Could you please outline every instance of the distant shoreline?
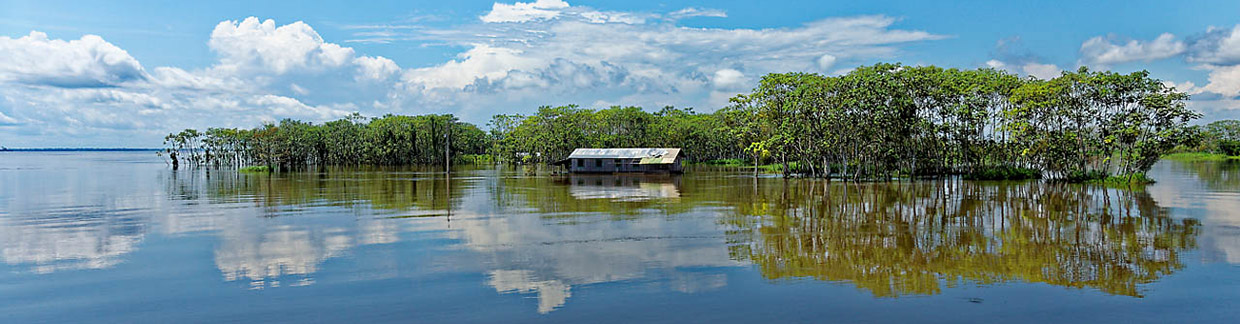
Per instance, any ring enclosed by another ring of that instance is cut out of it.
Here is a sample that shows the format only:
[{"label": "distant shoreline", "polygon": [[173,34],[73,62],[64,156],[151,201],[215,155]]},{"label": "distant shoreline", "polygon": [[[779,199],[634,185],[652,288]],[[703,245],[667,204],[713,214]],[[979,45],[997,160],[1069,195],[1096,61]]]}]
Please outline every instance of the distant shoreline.
[{"label": "distant shoreline", "polygon": [[0,152],[79,152],[83,151],[98,152],[132,151],[139,151],[137,152],[148,151],[153,152],[162,150],[157,148],[0,148]]}]

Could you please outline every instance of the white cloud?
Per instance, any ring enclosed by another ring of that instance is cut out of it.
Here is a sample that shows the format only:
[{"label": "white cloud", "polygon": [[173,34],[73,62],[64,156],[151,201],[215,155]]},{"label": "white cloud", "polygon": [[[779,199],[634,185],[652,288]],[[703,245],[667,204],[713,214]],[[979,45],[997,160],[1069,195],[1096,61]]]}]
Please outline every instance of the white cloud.
[{"label": "white cloud", "polygon": [[352,62],[357,65],[359,69],[358,74],[358,79],[373,80],[384,80],[399,73],[400,69],[398,65],[392,60],[382,57],[359,56]]},{"label": "white cloud", "polygon": [[1189,62],[1210,64],[1215,65],[1235,65],[1240,64],[1240,24],[1230,29],[1211,27],[1203,34],[1193,38],[1190,46],[1188,58]]},{"label": "white cloud", "polygon": [[244,73],[260,71],[280,74],[299,69],[309,69],[313,70],[338,67],[351,62],[354,52],[351,48],[344,47],[331,43],[327,43],[308,25],[300,21],[278,27],[273,20],[260,21],[253,16],[239,22],[233,21],[225,21],[218,24],[213,31],[208,44],[210,48],[220,54],[220,62],[217,68]]},{"label": "white cloud", "polygon": [[1112,39],[1097,37],[1092,38],[1083,43],[1080,49],[1081,60],[1082,64],[1087,65],[1105,66],[1136,61],[1150,61],[1170,58],[1184,53],[1187,47],[1185,43],[1169,33],[1163,33],[1153,40],[1147,41],[1130,40],[1123,44],[1114,43]]},{"label": "white cloud", "polygon": [[818,58],[817,62],[819,69],[824,71],[828,70],[835,65],[838,58],[830,54],[824,54]]},{"label": "white cloud", "polygon": [[1196,91],[1197,93],[1208,92],[1216,93],[1226,97],[1240,97],[1240,65],[1235,65],[1231,66],[1215,66],[1211,68],[1208,78],[1209,83]]},{"label": "white cloud", "polygon": [[[497,4],[482,22],[440,30],[429,27],[386,29],[381,37],[392,40],[411,39],[427,44],[465,47],[454,60],[407,70],[388,58],[358,54],[354,49],[324,40],[312,27],[300,21],[282,25],[253,17],[218,23],[206,42],[219,60],[203,68],[154,67],[149,74],[135,58],[95,35],[72,41],[52,40],[37,32],[19,39],[4,38],[0,61],[0,108],[6,141],[28,146],[157,146],[164,133],[183,128],[253,127],[262,122],[290,118],[321,122],[356,111],[373,116],[389,113],[455,113],[468,122],[483,123],[501,107],[506,111],[526,112],[540,105],[602,102],[655,107],[667,105],[696,106],[705,111],[716,108],[759,76],[770,72],[807,71],[826,72],[843,62],[861,64],[898,55],[903,44],[944,38],[926,31],[895,29],[896,18],[869,16],[824,19],[793,27],[760,29],[728,28],[694,28],[678,26],[672,17],[725,16],[720,12],[698,8],[663,14],[601,11],[585,7],[571,7],[559,0],[507,5]],[[32,57],[55,57],[64,62],[36,69],[29,67]],[[55,79],[87,80],[54,84],[35,81]],[[33,43],[38,50],[26,49],[22,42]],[[371,31],[363,27],[356,27],[357,34]]]},{"label": "white cloud", "polygon": [[519,2],[512,4],[494,3],[491,11],[479,18],[486,23],[517,23],[530,21],[551,19],[557,17],[560,13],[559,9],[564,9],[569,8],[569,4],[561,0],[538,0],[527,3]]},{"label": "white cloud", "polygon": [[1057,77],[1062,73],[1063,69],[1053,64],[1031,63],[1027,63],[1020,67],[1024,74],[1036,77],[1042,79],[1051,79]]},{"label": "white cloud", "polygon": [[[355,55],[353,49],[324,41],[312,28],[301,22],[278,26],[271,20],[264,21],[251,17],[238,22],[224,21],[215,28],[208,43],[220,59],[208,68],[189,70],[173,67],[156,67],[148,74],[136,60],[121,49],[97,36],[88,35],[72,41],[49,39],[39,31],[18,39],[0,38],[0,107],[4,111],[0,123],[4,125],[6,142],[30,146],[157,146],[163,134],[177,129],[215,127],[254,127],[265,121],[293,118],[310,121],[326,121],[357,111],[373,115],[390,112],[400,112],[402,105],[390,103],[390,96],[401,70],[392,60],[381,57]],[[358,109],[377,106],[394,107],[389,110]],[[363,107],[355,103],[372,103]]]},{"label": "white cloud", "polygon": [[518,102],[524,98],[539,98],[544,102],[526,104],[530,106],[545,104],[548,92],[570,102],[594,102],[606,95],[611,103],[623,98],[629,104],[648,106],[674,105],[686,106],[711,104],[709,91],[720,84],[712,81],[717,71],[728,69],[747,75],[792,71],[827,71],[840,61],[862,61],[895,56],[901,43],[940,39],[945,37],[922,31],[892,29],[896,19],[882,16],[870,16],[824,19],[797,27],[760,29],[691,28],[660,20],[651,20],[641,24],[598,24],[585,19],[566,19],[567,15],[553,21],[488,27],[473,31],[468,27],[459,27],[460,32],[422,33],[417,35],[470,48],[456,59],[440,65],[405,71],[402,88],[421,93],[441,105],[489,105]]},{"label": "white cloud", "polygon": [[535,58],[523,57],[521,51],[516,49],[493,47],[481,44],[459,55],[459,60],[450,61],[438,66],[410,70],[402,77],[405,81],[427,88],[443,88],[462,89],[480,79],[500,79],[508,76],[511,71],[518,70],[527,70],[542,65]]},{"label": "white cloud", "polygon": [[45,33],[33,31],[26,36],[14,39],[0,35],[0,82],[16,82],[28,84],[62,87],[98,87],[115,86],[122,83],[146,78],[146,73],[138,61],[123,50],[95,35],[84,35],[80,39],[67,41],[49,39]]},{"label": "white cloud", "polygon": [[747,85],[747,81],[743,73],[737,70],[731,69],[722,69],[715,72],[712,82],[716,88],[725,89],[743,88]]}]

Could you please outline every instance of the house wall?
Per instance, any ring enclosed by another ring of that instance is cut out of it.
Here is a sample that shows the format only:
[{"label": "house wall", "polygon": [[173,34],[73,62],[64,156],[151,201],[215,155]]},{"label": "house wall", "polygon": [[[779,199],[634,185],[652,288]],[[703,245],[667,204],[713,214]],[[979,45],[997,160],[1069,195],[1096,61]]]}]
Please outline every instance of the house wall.
[{"label": "house wall", "polygon": [[683,172],[682,162],[682,158],[678,157],[674,163],[664,168],[660,168],[655,165],[643,165],[637,164],[641,159],[595,159],[591,158],[581,159],[571,159],[569,166],[570,172],[579,173],[596,173],[651,172],[674,172],[678,173]]}]

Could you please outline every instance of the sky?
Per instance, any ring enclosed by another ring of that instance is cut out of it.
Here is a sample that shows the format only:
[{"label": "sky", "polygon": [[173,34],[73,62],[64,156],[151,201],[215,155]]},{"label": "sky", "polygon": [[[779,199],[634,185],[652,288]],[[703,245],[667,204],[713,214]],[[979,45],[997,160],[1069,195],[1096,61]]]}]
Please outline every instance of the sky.
[{"label": "sky", "polygon": [[286,118],[323,123],[356,112],[364,115],[448,113],[483,127],[494,114],[532,113],[540,106],[575,104],[585,107],[640,106],[652,111],[668,105],[710,112],[725,106],[728,98],[751,89],[763,74],[796,71],[838,75],[858,66],[884,62],[972,69],[990,67],[1046,79],[1082,66],[1125,73],[1142,70],[1193,97],[1187,104],[1205,115],[1198,123],[1240,116],[1240,1],[612,1],[230,1],[0,1],[0,147],[160,147],[164,134],[185,128],[252,127]]}]

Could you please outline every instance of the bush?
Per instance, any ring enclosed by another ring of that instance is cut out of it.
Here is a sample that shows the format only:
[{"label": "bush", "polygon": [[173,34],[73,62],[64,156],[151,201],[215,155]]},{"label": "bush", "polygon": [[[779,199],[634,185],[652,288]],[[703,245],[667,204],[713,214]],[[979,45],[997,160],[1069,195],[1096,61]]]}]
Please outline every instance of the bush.
[{"label": "bush", "polygon": [[1152,178],[1150,178],[1144,173],[1136,173],[1128,176],[1122,175],[1114,176],[1110,176],[1101,181],[1105,184],[1114,185],[1138,185],[1151,184],[1155,182]]},{"label": "bush", "polygon": [[1089,171],[1074,171],[1069,173],[1061,180],[1066,182],[1079,183],[1104,180],[1111,176],[1106,172],[1095,170],[1091,170]]}]

